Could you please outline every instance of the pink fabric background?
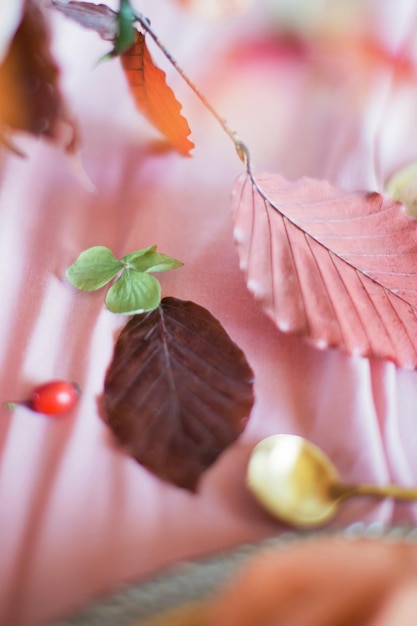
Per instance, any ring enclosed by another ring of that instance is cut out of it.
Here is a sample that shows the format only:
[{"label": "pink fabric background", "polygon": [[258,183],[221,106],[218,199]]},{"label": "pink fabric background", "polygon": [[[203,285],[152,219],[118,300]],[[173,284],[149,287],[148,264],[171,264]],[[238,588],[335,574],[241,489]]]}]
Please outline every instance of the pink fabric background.
[{"label": "pink fabric background", "polygon": [[[205,554],[284,530],[255,505],[244,488],[245,465],[253,445],[266,435],[287,431],[308,437],[328,452],[346,481],[417,483],[417,373],[397,370],[393,364],[347,356],[335,350],[319,352],[298,338],[280,334],[247,292],[234,247],[229,202],[234,178],[244,169],[227,137],[155,51],[155,58],[165,69],[189,120],[196,146],[192,159],[152,149],[157,134],[135,113],[117,60],[94,68],[97,58],[109,48],[94,35],[54,15],[54,49],[63,69],[63,87],[82,129],[82,166],[96,189],[90,189],[60,149],[22,137],[17,142],[29,153],[26,161],[2,153],[0,159],[0,315],[1,401],[24,398],[35,383],[59,377],[77,381],[84,391],[78,408],[69,419],[50,420],[19,407],[13,413],[0,409],[0,624],[6,626],[38,626],[67,614],[127,581],[148,575],[181,558]],[[210,309],[244,350],[256,374],[256,402],[247,431],[205,476],[196,497],[159,481],[115,448],[97,413],[97,401],[117,334],[126,320],[111,314],[103,307],[103,293],[77,293],[65,280],[64,272],[83,249],[98,244],[109,246],[117,256],[150,244],[184,261],[185,267],[160,277],[164,294],[193,300]],[[254,14],[209,25],[163,1],[139,4],[171,51],[251,148],[255,168],[279,172],[287,177],[316,176],[347,188],[381,190],[390,172],[417,155],[416,86],[410,82],[394,85],[391,66],[383,63],[373,75],[362,78],[357,66],[344,75],[331,57],[314,75],[307,57],[278,47],[248,45],[252,35],[265,42],[269,26],[260,3]],[[406,54],[414,55],[410,37],[416,35],[417,13],[413,1],[377,1],[362,3],[377,13],[370,26],[382,35],[388,50],[395,51],[407,43]],[[416,524],[417,505],[357,500],[347,502],[332,526],[345,525],[357,520]],[[228,54],[244,41],[247,54]]]}]

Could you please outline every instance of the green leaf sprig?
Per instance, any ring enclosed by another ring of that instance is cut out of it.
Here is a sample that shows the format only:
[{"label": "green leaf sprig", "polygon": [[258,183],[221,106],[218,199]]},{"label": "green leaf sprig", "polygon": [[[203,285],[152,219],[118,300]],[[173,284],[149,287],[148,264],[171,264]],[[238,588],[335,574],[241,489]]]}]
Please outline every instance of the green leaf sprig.
[{"label": "green leaf sprig", "polygon": [[99,64],[122,54],[128,50],[133,46],[137,35],[137,31],[134,25],[137,18],[130,4],[130,0],[120,0],[120,5],[119,12],[116,13],[117,33],[113,41],[114,48],[99,59]]},{"label": "green leaf sprig", "polygon": [[118,33],[115,40],[115,45],[114,54],[121,54],[129,49],[134,43],[136,38],[137,32],[134,25],[136,17],[129,0],[120,0],[120,9],[117,16],[118,26]]},{"label": "green leaf sprig", "polygon": [[70,283],[78,289],[84,291],[92,291],[100,289],[118,276],[108,290],[105,300],[106,307],[112,312],[129,315],[153,310],[159,306],[161,299],[161,289],[159,281],[149,272],[160,272],[174,269],[183,265],[180,261],[156,251],[158,246],[154,245],[131,253],[124,256],[119,260],[115,257],[110,249],[104,246],[94,246],[82,252],[78,258],[66,271],[66,276]]}]

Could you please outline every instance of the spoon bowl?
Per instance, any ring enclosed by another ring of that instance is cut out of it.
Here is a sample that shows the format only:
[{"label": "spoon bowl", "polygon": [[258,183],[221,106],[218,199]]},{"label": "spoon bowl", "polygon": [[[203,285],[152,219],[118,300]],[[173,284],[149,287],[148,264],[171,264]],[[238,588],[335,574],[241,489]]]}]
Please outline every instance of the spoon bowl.
[{"label": "spoon bowl", "polygon": [[358,485],[343,484],[335,467],[326,455],[316,446],[300,436],[283,434],[269,436],[256,445],[249,461],[247,472],[247,486],[256,499],[270,514],[289,525],[300,528],[314,527],[325,523],[335,515],[342,500],[354,496],[394,497],[400,499],[417,500],[417,489],[410,489],[389,485],[382,486],[362,484]]}]

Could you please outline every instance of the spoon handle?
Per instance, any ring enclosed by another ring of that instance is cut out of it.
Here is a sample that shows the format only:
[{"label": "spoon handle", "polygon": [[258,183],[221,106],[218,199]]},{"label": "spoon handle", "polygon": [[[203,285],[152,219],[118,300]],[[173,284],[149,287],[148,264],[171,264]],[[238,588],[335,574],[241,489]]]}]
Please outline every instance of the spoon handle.
[{"label": "spoon handle", "polygon": [[334,485],[331,492],[336,496],[342,499],[350,497],[361,496],[370,496],[382,498],[389,497],[401,500],[417,500],[417,488],[407,488],[395,485],[385,485],[361,484],[352,485],[344,484]]}]

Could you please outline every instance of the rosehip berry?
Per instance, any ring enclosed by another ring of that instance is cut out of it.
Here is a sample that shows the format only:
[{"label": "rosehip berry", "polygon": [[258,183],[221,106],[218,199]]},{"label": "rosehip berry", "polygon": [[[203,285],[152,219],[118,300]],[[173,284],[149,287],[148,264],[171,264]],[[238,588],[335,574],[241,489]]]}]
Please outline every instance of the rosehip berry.
[{"label": "rosehip berry", "polygon": [[74,407],[78,400],[80,393],[80,389],[76,384],[62,380],[54,380],[38,386],[33,390],[28,404],[32,410],[48,415],[60,415],[65,413]]}]

